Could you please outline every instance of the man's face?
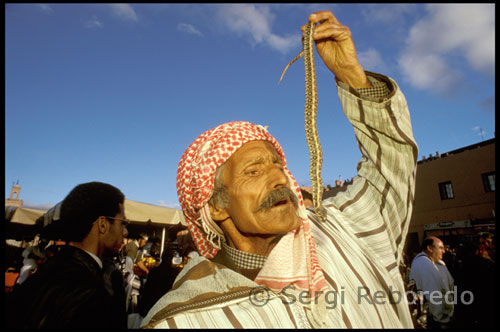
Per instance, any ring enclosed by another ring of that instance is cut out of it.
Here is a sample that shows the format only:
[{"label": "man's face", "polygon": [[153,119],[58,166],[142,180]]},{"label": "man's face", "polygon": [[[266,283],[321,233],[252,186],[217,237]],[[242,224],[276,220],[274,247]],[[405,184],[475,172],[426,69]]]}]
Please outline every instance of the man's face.
[{"label": "man's face", "polygon": [[428,249],[430,249],[430,258],[435,262],[442,259],[445,249],[444,245],[442,241],[436,238],[432,246],[428,246]]},{"label": "man's face", "polygon": [[128,235],[128,231],[126,227],[127,222],[124,213],[124,208],[123,204],[120,204],[120,211],[115,215],[112,224],[110,221],[110,226],[107,233],[105,237],[105,244],[106,252],[112,255],[118,253],[121,247],[123,242],[123,238]]},{"label": "man's face", "polygon": [[[300,224],[300,220],[296,213],[297,203],[288,195],[277,195],[272,199],[267,201],[268,208],[262,208],[262,205],[273,191],[285,188],[289,190],[290,186],[288,179],[284,172],[282,160],[270,142],[262,141],[252,141],[245,144],[227,160],[222,177],[222,182],[226,185],[229,196],[229,205],[225,209],[240,233],[271,235],[278,234],[284,234],[297,228]],[[293,192],[290,191],[294,200]]]},{"label": "man's face", "polygon": [[139,242],[139,247],[142,248],[147,244],[147,239],[144,238],[140,238],[138,242]]}]

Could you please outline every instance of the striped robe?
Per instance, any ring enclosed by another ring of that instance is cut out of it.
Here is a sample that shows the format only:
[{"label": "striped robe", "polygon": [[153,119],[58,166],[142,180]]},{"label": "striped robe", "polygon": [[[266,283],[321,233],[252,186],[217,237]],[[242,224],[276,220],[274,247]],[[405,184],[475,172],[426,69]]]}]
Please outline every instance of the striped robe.
[{"label": "striped robe", "polygon": [[[345,114],[353,126],[362,157],[358,165],[358,174],[344,192],[323,201],[328,214],[328,222],[320,222],[313,212],[309,211],[312,232],[315,240],[318,260],[330,289],[325,295],[326,315],[325,319],[327,327],[340,328],[370,328],[413,327],[402,278],[398,269],[412,211],[418,148],[413,138],[409,113],[405,98],[393,80],[379,74],[367,73],[371,76],[387,84],[391,93],[386,99],[365,97],[341,82],[337,82],[339,95]],[[310,319],[310,302],[315,300],[287,288],[280,295],[264,289],[251,280],[224,266],[199,257],[188,264],[177,278],[173,288],[156,303],[144,319],[142,325],[148,328],[242,328],[305,328],[316,327]]]}]

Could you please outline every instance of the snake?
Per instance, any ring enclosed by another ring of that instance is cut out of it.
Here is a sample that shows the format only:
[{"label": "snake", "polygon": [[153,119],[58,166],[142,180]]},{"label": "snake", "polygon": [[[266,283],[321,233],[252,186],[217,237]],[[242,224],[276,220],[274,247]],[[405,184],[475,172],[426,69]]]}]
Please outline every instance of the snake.
[{"label": "snake", "polygon": [[314,211],[321,221],[326,221],[326,210],[322,205],[322,197],[324,188],[321,174],[323,159],[323,155],[317,128],[317,115],[318,105],[317,86],[314,57],[313,37],[315,25],[310,20],[303,31],[302,40],[302,50],[295,58],[291,60],[285,68],[278,83],[280,84],[288,68],[296,61],[302,57],[304,58],[305,72],[305,106],[304,110],[305,124],[305,132],[310,158],[310,177],[312,185],[312,194]]}]

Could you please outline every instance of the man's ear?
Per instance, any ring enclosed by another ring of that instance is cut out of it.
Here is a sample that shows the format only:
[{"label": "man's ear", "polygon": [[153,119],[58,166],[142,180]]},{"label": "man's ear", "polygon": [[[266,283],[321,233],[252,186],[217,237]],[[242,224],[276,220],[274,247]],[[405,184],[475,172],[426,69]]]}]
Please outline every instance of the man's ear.
[{"label": "man's ear", "polygon": [[105,218],[104,216],[99,216],[95,223],[97,226],[99,233],[104,234],[107,232],[110,226],[110,221]]},{"label": "man's ear", "polygon": [[219,222],[223,221],[229,218],[230,216],[226,209],[214,206],[213,204],[209,203],[209,208],[211,216],[211,217],[214,221]]}]

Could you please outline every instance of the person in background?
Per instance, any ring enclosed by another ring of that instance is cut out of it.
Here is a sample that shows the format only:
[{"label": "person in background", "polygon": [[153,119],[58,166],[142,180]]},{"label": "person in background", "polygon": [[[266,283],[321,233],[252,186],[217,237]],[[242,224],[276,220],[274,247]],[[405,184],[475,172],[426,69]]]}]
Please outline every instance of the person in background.
[{"label": "person in background", "polygon": [[103,276],[103,258],[117,254],[124,237],[128,235],[127,226],[128,222],[124,212],[124,195],[117,187],[101,182],[90,182],[77,185],[63,200],[61,208],[60,221],[61,238],[67,242],[56,254],[40,266],[39,270],[10,294],[6,301],[6,324],[8,328],[27,328],[31,329],[46,328],[84,328],[88,329],[103,328],[127,328],[126,316],[123,311],[123,307],[106,286]]},{"label": "person in background", "polygon": [[145,265],[142,259],[144,256],[143,248],[144,248],[148,241],[149,237],[146,233],[140,233],[139,237],[128,243],[123,249],[126,256],[129,257],[127,265],[128,267],[131,263],[134,267],[134,271],[136,275],[143,276],[147,276],[149,273],[149,269]]},{"label": "person in background", "polygon": [[174,267],[173,263],[173,259],[177,250],[177,244],[169,242],[166,247],[163,253],[161,262],[159,266],[151,270],[141,294],[138,306],[138,311],[141,316],[145,317],[150,309],[157,301],[161,297],[172,288],[175,279],[180,271],[179,269]]},{"label": "person in background", "polygon": [[496,294],[495,289],[497,283],[494,256],[494,237],[492,233],[486,232],[482,232],[478,237],[473,245],[469,250],[469,255],[464,258],[464,268],[463,285],[461,289],[471,291],[474,297],[472,303],[463,308],[463,313],[465,317],[459,317],[465,327],[474,329],[479,328],[494,328],[496,323]]},{"label": "person in background", "polygon": [[22,254],[23,258],[23,266],[20,271],[19,277],[16,282],[18,284],[22,284],[31,274],[35,272],[39,264],[43,263],[47,257],[47,254],[45,248],[49,242],[44,238],[39,238],[38,235],[35,239],[36,242],[38,238],[38,244],[30,246],[25,249]]},{"label": "person in background", "polygon": [[428,302],[427,329],[440,328],[449,328],[453,326],[454,318],[454,307],[453,298],[454,280],[442,259],[445,251],[445,247],[442,241],[436,237],[427,237],[423,242],[421,247],[422,251],[413,259],[410,271],[409,279],[416,282],[417,290],[422,291],[425,298]]},{"label": "person in background", "polygon": [[458,265],[457,261],[456,250],[455,248],[450,246],[451,245],[445,245],[445,252],[442,259],[451,275],[456,279],[456,274],[457,276],[460,272],[458,270]]},{"label": "person in background", "polygon": [[489,261],[494,263],[494,237],[492,233],[486,232],[484,232],[480,234],[479,239],[479,243],[477,255],[478,255]]},{"label": "person in background", "polygon": [[121,321],[128,321],[128,317],[126,307],[126,296],[124,284],[125,284],[124,278],[122,272],[115,262],[115,256],[108,255],[102,258],[103,268],[102,266],[104,286],[107,290],[113,297],[113,302],[112,306],[115,312],[120,316],[119,319]]},{"label": "person in background", "polygon": [[127,313],[132,314],[136,314],[140,296],[145,281],[149,274],[149,270],[143,262],[144,250],[149,238],[147,234],[141,233],[139,236],[125,245],[122,250],[122,255],[125,256],[125,263],[123,269],[123,273],[125,282],[126,308]]},{"label": "person in background", "polygon": [[193,244],[192,246],[187,246],[184,250],[183,254],[184,260],[184,266],[188,264],[190,260],[200,256]]}]

